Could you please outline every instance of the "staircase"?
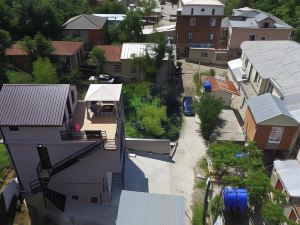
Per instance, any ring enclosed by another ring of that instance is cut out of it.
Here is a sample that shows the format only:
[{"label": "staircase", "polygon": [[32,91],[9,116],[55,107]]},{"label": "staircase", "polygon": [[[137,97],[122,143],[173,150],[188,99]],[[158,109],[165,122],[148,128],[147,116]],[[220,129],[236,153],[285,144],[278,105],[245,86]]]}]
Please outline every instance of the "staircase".
[{"label": "staircase", "polygon": [[104,144],[104,149],[107,150],[116,150],[117,148],[117,146],[115,142],[115,139],[107,139]]},{"label": "staircase", "polygon": [[78,151],[64,159],[54,164],[51,169],[43,169],[40,161],[36,169],[39,179],[34,180],[29,183],[31,189],[31,193],[35,194],[43,191],[44,196],[48,199],[58,208],[63,211],[65,206],[65,195],[59,193],[47,188],[49,183],[52,176],[60,172],[73,165],[97,151],[104,145],[102,140],[91,144]]}]

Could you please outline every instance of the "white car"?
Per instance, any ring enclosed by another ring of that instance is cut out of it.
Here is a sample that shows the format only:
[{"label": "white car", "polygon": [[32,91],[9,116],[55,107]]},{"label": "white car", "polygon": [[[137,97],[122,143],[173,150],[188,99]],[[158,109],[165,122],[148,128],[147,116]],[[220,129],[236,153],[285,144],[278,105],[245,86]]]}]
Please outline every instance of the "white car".
[{"label": "white car", "polygon": [[114,78],[113,78],[106,74],[101,74],[100,73],[99,78],[100,83],[113,83],[114,82]]}]

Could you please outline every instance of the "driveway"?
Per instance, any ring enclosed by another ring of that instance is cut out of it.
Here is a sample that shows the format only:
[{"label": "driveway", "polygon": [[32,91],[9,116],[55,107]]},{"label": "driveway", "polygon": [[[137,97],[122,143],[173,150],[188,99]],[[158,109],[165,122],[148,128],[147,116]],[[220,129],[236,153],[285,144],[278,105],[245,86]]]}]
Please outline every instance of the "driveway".
[{"label": "driveway", "polygon": [[186,218],[186,224],[191,224],[189,217],[192,218],[192,209],[191,211],[193,189],[194,185],[194,169],[196,166],[199,159],[206,154],[206,147],[203,139],[199,136],[198,131],[197,117],[187,117],[183,116],[183,124],[180,136],[178,142],[178,146],[175,155],[171,161],[168,156],[146,155],[136,155],[136,157],[131,157],[127,158],[125,173],[125,189],[127,190],[166,194],[179,195],[184,196],[186,200],[186,214],[188,215]]}]

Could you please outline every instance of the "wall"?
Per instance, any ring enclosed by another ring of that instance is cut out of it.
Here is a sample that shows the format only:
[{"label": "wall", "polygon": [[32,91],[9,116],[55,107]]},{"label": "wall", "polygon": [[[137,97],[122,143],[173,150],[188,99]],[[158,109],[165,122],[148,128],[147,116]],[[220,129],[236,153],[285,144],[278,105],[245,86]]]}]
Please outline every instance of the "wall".
[{"label": "wall", "polygon": [[230,106],[231,104],[231,102],[232,94],[224,91],[214,91],[216,92],[211,92],[215,97],[220,98],[223,100],[225,106]]},{"label": "wall", "polygon": [[[212,15],[212,10],[215,9],[215,14],[213,15],[222,16],[224,15],[224,6],[220,6],[212,5],[211,6],[207,5],[194,5],[190,6],[186,5],[183,5],[181,14],[184,15],[191,15],[191,10],[193,7],[193,15],[199,15],[203,16]],[[204,9],[204,11],[203,12],[200,10]]]},{"label": "wall", "polygon": [[171,149],[170,144],[170,140],[166,139],[149,139],[131,138],[126,138],[126,144],[127,148],[129,151],[132,150],[146,152],[151,152],[159,154],[170,154]]},{"label": "wall", "polygon": [[[199,63],[199,60],[201,64],[207,64],[224,65],[224,66],[226,65],[228,61],[227,59],[228,55],[228,52],[224,51],[216,51],[215,49],[195,48],[190,48],[189,51],[189,55],[188,60],[195,63]],[[221,55],[226,58],[224,59],[217,59],[217,55]],[[202,58],[201,53],[207,53],[208,55],[207,57],[203,57]]]},{"label": "wall", "polygon": [[[118,75],[122,74],[121,62],[116,63],[112,62],[105,62],[103,69],[103,72],[104,74],[113,75],[117,74]],[[119,72],[115,72],[114,68],[116,65],[120,65],[120,70]]]},{"label": "wall", "polygon": [[241,43],[244,41],[248,41],[249,39],[249,35],[254,35],[256,36],[256,40],[261,40],[261,37],[264,36],[266,37],[266,40],[289,40],[291,31],[290,29],[260,28],[253,29],[245,28],[233,28],[229,25],[229,36],[230,34],[228,45],[229,48],[240,48]]}]

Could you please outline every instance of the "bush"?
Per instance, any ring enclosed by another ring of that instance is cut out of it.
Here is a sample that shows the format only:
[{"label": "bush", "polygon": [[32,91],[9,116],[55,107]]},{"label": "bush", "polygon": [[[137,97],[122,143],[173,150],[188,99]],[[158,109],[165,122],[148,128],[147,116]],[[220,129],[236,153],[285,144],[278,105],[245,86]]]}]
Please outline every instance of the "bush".
[{"label": "bush", "polygon": [[6,72],[6,76],[7,78],[9,83],[12,84],[28,84],[32,83],[32,79],[33,80],[31,75],[27,73],[23,72],[12,71],[8,71]]},{"label": "bush", "polygon": [[6,149],[5,146],[6,145],[0,144],[0,178],[3,179],[4,173],[11,165],[11,162]]},{"label": "bush", "polygon": [[284,215],[284,212],[282,207],[272,202],[268,201],[263,206],[261,212],[263,219],[270,225],[277,225],[283,223],[286,219]]},{"label": "bush", "polygon": [[212,216],[213,220],[213,224],[216,221],[217,217],[221,214],[222,210],[222,204],[223,202],[221,196],[215,196],[209,203],[209,211]]},{"label": "bush", "polygon": [[204,207],[202,203],[198,202],[196,202],[194,207],[193,214],[193,223],[191,224],[196,225],[203,225],[203,213]]}]

